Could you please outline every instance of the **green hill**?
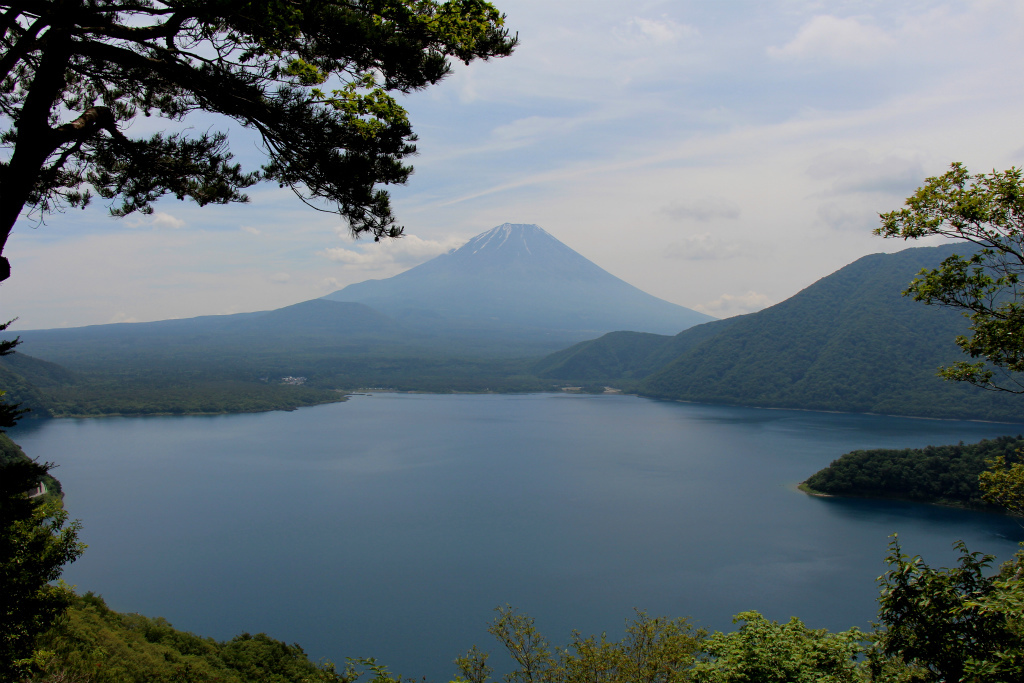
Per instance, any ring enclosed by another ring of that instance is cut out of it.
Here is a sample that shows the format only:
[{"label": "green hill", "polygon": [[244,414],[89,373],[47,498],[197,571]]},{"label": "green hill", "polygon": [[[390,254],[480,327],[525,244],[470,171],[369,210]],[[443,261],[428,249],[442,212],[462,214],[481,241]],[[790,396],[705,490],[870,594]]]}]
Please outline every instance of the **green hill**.
[{"label": "green hill", "polygon": [[716,321],[692,327],[674,336],[668,336],[634,332],[612,332],[597,339],[579,343],[544,358],[532,366],[531,371],[541,378],[571,381],[606,381],[639,380],[657,371],[684,353],[725,330],[735,322],[736,318]]},{"label": "green hill", "polygon": [[671,338],[608,335],[549,356],[535,366],[537,374],[548,378],[617,380],[643,395],[660,398],[736,405],[893,414],[925,417],[1024,421],[1024,404],[1017,398],[939,379],[935,369],[963,357],[953,339],[966,331],[967,323],[958,312],[922,304],[900,295],[919,270],[935,266],[963,246],[949,245],[867,256],[824,278],[785,301],[756,313],[693,327]]},{"label": "green hill", "polygon": [[673,338],[669,336],[646,333],[622,331],[609,333],[596,340],[579,343],[544,358],[531,369],[534,373],[543,378],[591,381],[637,379],[647,376],[654,368],[650,367],[649,359],[663,349]]}]

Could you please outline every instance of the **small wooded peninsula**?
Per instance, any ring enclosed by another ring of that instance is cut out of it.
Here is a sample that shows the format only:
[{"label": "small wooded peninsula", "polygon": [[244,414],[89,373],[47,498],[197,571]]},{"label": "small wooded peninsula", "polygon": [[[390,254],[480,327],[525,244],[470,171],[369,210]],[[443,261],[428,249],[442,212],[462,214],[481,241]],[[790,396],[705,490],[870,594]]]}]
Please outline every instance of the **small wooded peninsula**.
[{"label": "small wooded peninsula", "polygon": [[972,444],[959,444],[918,448],[858,450],[845,454],[801,483],[800,488],[807,493],[841,496],[883,498],[947,505],[990,511],[1001,511],[998,507],[983,501],[978,478],[987,468],[991,460],[1001,456],[1009,463],[1021,462],[1021,450],[1024,446],[1024,436],[1013,437],[1007,436]]}]

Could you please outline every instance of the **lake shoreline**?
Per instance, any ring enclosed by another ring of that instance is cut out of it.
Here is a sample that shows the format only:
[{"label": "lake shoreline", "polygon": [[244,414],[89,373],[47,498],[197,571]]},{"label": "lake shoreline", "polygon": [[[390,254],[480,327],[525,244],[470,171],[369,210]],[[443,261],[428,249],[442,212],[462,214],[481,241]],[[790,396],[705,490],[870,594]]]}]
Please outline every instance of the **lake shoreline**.
[{"label": "lake shoreline", "polygon": [[666,398],[622,391],[594,393],[579,391],[566,392],[550,391],[499,392],[493,391],[444,391],[385,389],[372,389],[360,388],[349,391],[337,389],[333,390],[344,394],[342,398],[312,402],[296,406],[234,411],[230,410],[211,412],[110,413],[96,414],[64,414],[52,416],[48,419],[78,419],[112,417],[185,416],[205,416],[275,412],[292,412],[304,408],[346,401],[350,396],[382,394],[431,395],[495,395],[521,396],[549,394],[554,395],[606,396],[626,396],[650,400],[699,406],[734,408],[745,408],[770,411],[792,411],[815,414],[854,415],[946,422],[965,422],[998,425],[1013,425],[1021,423],[973,418],[939,417],[867,412],[856,412],[805,408],[705,402]]},{"label": "lake shoreline", "polygon": [[801,482],[794,487],[806,495],[819,498],[854,499],[884,501],[893,501],[950,508],[997,515],[1008,517],[1024,517],[992,506],[976,506],[955,501],[927,500],[893,496],[850,494],[837,494],[821,492],[811,488],[805,482]]}]

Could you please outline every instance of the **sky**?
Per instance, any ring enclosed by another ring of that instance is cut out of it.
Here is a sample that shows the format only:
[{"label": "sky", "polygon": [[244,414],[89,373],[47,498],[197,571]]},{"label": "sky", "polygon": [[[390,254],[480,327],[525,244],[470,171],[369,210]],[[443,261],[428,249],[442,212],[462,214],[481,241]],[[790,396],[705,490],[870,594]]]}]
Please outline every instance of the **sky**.
[{"label": "sky", "polygon": [[[200,207],[171,198],[159,201],[154,215],[112,219],[101,201],[84,210],[19,221],[6,249],[14,275],[0,287],[1,315],[19,318],[14,330],[153,320],[272,309],[325,295],[352,283],[396,275],[502,223],[535,223],[609,272],[660,298],[719,317],[752,312],[779,302],[863,255],[907,248],[908,244],[872,236],[880,212],[895,210],[926,179],[959,162],[978,173],[1024,165],[1024,0],[920,1],[677,0],[669,2],[586,0],[495,0],[521,44],[511,57],[461,66],[440,84],[402,98],[420,140],[409,184],[391,188],[395,211],[407,236],[392,242],[353,241],[337,216],[315,212],[274,184],[252,188],[250,204]],[[262,159],[255,141],[229,128],[237,159],[254,166]],[[142,136],[159,124],[151,119],[134,122],[126,134]],[[197,125],[226,127],[213,118]]]}]

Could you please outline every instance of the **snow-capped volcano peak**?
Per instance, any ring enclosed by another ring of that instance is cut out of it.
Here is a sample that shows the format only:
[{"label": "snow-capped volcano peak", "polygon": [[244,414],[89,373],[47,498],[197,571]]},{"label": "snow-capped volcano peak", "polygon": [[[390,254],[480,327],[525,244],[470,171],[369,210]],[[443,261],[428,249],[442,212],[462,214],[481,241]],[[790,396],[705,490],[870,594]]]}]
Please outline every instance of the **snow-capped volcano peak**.
[{"label": "snow-capped volcano peak", "polygon": [[466,250],[475,254],[485,250],[491,251],[505,247],[523,248],[530,252],[530,243],[539,240],[546,240],[558,242],[555,238],[538,226],[533,224],[521,224],[505,223],[473,238],[457,251]]},{"label": "snow-capped volcano peak", "polygon": [[404,321],[428,319],[435,325],[518,334],[527,329],[543,335],[568,333],[568,337],[585,338],[609,331],[626,329],[671,334],[712,318],[656,298],[633,287],[582,256],[537,225],[505,223],[474,237],[461,247],[390,278],[357,283],[323,298],[362,303]]}]

